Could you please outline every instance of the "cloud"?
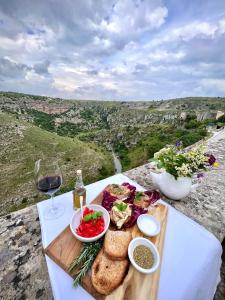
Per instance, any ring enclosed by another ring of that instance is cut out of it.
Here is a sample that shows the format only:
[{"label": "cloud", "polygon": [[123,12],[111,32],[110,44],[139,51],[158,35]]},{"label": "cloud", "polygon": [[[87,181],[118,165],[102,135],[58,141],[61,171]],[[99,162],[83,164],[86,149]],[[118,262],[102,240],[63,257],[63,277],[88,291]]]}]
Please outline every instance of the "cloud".
[{"label": "cloud", "polygon": [[26,66],[28,65],[18,63],[6,57],[2,58],[0,58],[0,75],[3,79],[6,78],[14,78],[25,77],[26,73],[26,71],[30,70],[30,67]]},{"label": "cloud", "polygon": [[200,10],[199,1],[184,1],[180,2],[157,0],[90,0],[86,1],[72,0],[63,1],[58,0],[20,1],[0,1],[0,89],[49,95],[68,98],[91,99],[124,99],[128,100],[143,99],[148,100],[192,95],[224,95],[225,61],[225,19],[222,13],[225,8],[225,2],[219,0],[214,2],[206,0]]},{"label": "cloud", "polygon": [[49,60],[45,60],[47,61],[37,63],[34,65],[34,69],[37,74],[49,74],[49,73],[48,69],[50,65],[50,61]]},{"label": "cloud", "polygon": [[223,93],[225,93],[225,81],[224,77],[223,79],[212,79],[208,78],[210,79],[203,79],[202,82],[203,86],[207,89],[213,89],[221,91]]},{"label": "cloud", "polygon": [[213,38],[217,29],[217,26],[213,24],[210,24],[206,22],[198,22],[194,21],[192,23],[173,30],[171,34],[172,39],[177,39],[179,38],[185,41],[188,41],[198,36],[201,38],[203,38],[208,37]]},{"label": "cloud", "polygon": [[108,41],[109,45],[111,40],[120,49],[124,47],[128,41],[137,39],[140,35],[148,31],[148,32],[158,28],[164,23],[168,13],[167,8],[154,1],[142,1],[124,0],[122,1],[117,1],[113,6],[111,14],[107,18],[103,19],[97,28],[103,36],[103,41]]}]

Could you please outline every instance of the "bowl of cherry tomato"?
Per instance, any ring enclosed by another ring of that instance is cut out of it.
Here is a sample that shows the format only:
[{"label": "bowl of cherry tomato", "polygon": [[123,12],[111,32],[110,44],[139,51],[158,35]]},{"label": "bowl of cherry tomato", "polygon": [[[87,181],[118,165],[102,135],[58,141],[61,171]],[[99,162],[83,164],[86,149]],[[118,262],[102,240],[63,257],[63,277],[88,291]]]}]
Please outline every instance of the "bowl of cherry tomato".
[{"label": "bowl of cherry tomato", "polygon": [[92,242],[97,240],[101,238],[106,232],[109,226],[110,222],[110,217],[108,211],[103,207],[99,205],[91,204],[83,207],[83,217],[82,219],[81,211],[80,209],[74,213],[74,214],[71,221],[70,226],[71,231],[75,237],[79,240],[83,242]]}]

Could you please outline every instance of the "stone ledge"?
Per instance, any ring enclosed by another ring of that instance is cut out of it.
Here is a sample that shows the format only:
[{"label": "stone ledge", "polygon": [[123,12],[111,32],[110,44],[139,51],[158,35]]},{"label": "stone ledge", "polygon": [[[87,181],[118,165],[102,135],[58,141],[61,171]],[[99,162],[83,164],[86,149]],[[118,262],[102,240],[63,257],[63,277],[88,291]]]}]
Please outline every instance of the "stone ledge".
[{"label": "stone ledge", "polygon": [[52,299],[52,295],[46,263],[42,252],[41,233],[38,214],[36,206],[32,206],[0,218],[0,281],[1,285],[0,294],[0,299],[9,300],[16,299],[20,300],[25,299]]}]

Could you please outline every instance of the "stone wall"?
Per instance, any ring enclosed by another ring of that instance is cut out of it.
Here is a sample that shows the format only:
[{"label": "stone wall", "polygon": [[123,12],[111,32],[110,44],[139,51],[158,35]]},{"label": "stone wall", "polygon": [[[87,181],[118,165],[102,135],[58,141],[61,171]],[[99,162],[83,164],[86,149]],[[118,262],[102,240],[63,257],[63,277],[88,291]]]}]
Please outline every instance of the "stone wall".
[{"label": "stone wall", "polygon": [[38,299],[52,299],[52,295],[46,263],[42,252],[41,233],[38,214],[36,206],[32,206],[0,218],[0,295],[0,299],[9,300],[23,300],[27,299],[31,300]]}]

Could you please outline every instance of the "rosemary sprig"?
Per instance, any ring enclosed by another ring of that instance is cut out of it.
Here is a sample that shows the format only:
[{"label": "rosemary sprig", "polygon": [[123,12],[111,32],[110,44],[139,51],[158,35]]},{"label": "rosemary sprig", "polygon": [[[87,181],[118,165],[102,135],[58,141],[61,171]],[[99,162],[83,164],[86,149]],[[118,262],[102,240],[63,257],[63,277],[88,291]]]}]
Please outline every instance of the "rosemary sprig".
[{"label": "rosemary sprig", "polygon": [[80,254],[71,264],[68,270],[70,272],[75,271],[73,270],[79,269],[78,273],[74,276],[74,281],[73,285],[75,286],[78,285],[91,267],[98,253],[102,247],[103,239],[94,242],[88,243],[84,243]]},{"label": "rosemary sprig", "polygon": [[86,260],[88,252],[85,246],[84,245],[80,253],[80,254],[71,264],[68,270],[70,272],[72,272],[74,270]]}]

